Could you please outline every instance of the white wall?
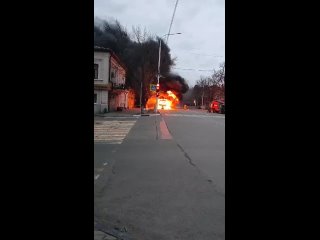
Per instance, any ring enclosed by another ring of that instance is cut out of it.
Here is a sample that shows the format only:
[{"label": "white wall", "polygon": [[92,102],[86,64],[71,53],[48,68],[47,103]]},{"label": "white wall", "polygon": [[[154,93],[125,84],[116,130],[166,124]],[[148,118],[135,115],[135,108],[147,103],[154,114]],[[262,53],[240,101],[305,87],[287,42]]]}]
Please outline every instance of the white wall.
[{"label": "white wall", "polygon": [[109,79],[109,61],[110,53],[106,52],[94,52],[94,64],[98,64],[99,65],[98,70],[98,80],[103,80],[101,81],[95,81],[96,83],[103,84],[107,84]]},{"label": "white wall", "polygon": [[[109,61],[110,53],[106,52],[94,52],[94,64],[98,64],[99,65],[98,70],[98,79],[94,79],[94,83],[97,84],[108,84],[109,80]],[[94,113],[100,113],[104,112],[105,107],[108,111],[108,91],[96,90],[93,92],[97,94],[97,102],[94,106]]]},{"label": "white wall", "polygon": [[[97,104],[94,104],[94,109],[95,113],[100,113],[104,111],[104,108],[107,108],[109,111],[114,111],[118,107],[128,107],[125,96],[124,92],[120,93],[120,94],[109,99],[110,103],[108,104],[108,95],[108,91],[96,90],[93,92],[97,94]],[[95,79],[94,82],[96,84],[109,84],[109,63],[110,53],[106,52],[94,52],[94,63],[98,65],[98,79]],[[117,69],[116,75],[114,79],[113,78],[114,83],[121,84],[125,84],[125,70],[115,59],[111,57],[111,73],[115,69]],[[108,107],[109,104],[110,110]]]},{"label": "white wall", "polygon": [[109,112],[108,105],[108,91],[94,90],[94,94],[95,92],[97,95],[97,102],[98,103],[94,104],[94,114],[104,112],[104,108],[106,108]]}]

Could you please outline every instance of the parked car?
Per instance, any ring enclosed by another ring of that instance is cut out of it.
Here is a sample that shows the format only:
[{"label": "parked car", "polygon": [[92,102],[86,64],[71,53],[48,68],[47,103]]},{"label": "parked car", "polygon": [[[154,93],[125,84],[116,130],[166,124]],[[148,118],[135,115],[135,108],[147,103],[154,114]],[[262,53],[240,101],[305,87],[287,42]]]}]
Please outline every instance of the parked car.
[{"label": "parked car", "polygon": [[210,106],[208,110],[209,112],[218,113],[224,114],[225,112],[225,105],[223,101],[215,100],[210,104]]}]

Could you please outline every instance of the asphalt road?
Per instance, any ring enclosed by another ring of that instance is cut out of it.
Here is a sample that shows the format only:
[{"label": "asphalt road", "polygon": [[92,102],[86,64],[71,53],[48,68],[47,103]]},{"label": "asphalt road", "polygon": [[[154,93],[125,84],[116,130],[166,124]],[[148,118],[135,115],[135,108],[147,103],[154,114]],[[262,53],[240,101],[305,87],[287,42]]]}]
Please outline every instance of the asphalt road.
[{"label": "asphalt road", "polygon": [[120,236],[124,239],[182,239],[186,240],[191,239],[204,240],[225,239],[225,182],[224,177],[225,169],[224,156],[225,127],[224,115],[215,114],[197,110],[179,110],[175,111],[162,111],[159,116],[139,117],[120,145],[95,143],[95,187],[94,191],[95,211],[95,223],[102,230]]},{"label": "asphalt road", "polygon": [[215,183],[221,192],[225,193],[225,120],[225,116],[220,114],[208,113],[197,110],[189,111],[175,111],[177,112],[163,111],[162,113],[169,130],[174,137],[175,141],[179,143],[187,153],[196,166]]}]

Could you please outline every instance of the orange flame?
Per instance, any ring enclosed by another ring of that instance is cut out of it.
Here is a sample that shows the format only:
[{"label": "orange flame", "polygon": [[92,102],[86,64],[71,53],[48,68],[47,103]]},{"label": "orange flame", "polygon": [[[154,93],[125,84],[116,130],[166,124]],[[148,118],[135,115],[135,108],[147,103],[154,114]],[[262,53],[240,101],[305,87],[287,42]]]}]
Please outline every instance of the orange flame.
[{"label": "orange flame", "polygon": [[[179,99],[177,97],[172,91],[169,91],[165,92],[161,92],[158,101],[158,109],[170,110],[174,108],[179,103]],[[153,96],[149,98],[146,105],[147,109],[153,109],[156,103],[156,96]]]},{"label": "orange flame", "polygon": [[172,101],[168,100],[169,99],[164,99],[160,98],[158,102],[158,109],[171,110],[172,108]]},{"label": "orange flame", "polygon": [[171,90],[167,91],[167,94],[175,100],[179,100],[178,99],[175,94],[171,91],[169,91]]}]

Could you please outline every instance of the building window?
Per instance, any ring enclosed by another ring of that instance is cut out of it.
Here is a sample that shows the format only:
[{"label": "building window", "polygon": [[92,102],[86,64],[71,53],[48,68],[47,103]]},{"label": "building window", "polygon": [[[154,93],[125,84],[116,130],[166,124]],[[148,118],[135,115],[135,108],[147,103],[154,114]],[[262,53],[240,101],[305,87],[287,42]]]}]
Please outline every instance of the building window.
[{"label": "building window", "polygon": [[97,93],[94,93],[94,102],[96,105],[97,101]]},{"label": "building window", "polygon": [[115,82],[116,74],[115,70],[112,70],[111,74],[111,78],[112,82]]},{"label": "building window", "polygon": [[98,79],[98,64],[94,64],[94,79]]}]

